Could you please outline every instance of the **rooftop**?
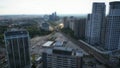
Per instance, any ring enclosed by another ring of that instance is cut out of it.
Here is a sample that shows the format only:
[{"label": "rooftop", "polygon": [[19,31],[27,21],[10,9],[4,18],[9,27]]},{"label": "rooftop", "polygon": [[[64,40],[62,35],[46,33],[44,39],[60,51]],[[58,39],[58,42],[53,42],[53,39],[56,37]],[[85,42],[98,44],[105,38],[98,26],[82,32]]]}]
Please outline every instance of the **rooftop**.
[{"label": "rooftop", "polygon": [[63,41],[56,41],[53,46],[63,46]]},{"label": "rooftop", "polygon": [[46,43],[41,46],[45,47],[50,47],[52,45],[54,41],[47,41]]},{"label": "rooftop", "polygon": [[52,49],[57,50],[69,51],[72,51],[73,49],[72,48],[62,47],[55,47]]},{"label": "rooftop", "polygon": [[72,55],[72,51],[73,49],[72,48],[60,47],[54,47],[53,49],[53,53],[56,54],[68,55]]},{"label": "rooftop", "polygon": [[120,1],[112,1],[114,2],[110,2],[110,5],[120,4]]},{"label": "rooftop", "polygon": [[45,52],[49,54],[56,54],[61,55],[74,56],[83,56],[83,53],[79,50],[75,50],[71,48],[61,47],[55,47],[51,48],[47,48],[44,52]]},{"label": "rooftop", "polygon": [[20,35],[27,34],[29,33],[25,30],[22,30],[12,29],[8,31],[7,30],[4,34],[6,35],[4,36],[9,36]]}]

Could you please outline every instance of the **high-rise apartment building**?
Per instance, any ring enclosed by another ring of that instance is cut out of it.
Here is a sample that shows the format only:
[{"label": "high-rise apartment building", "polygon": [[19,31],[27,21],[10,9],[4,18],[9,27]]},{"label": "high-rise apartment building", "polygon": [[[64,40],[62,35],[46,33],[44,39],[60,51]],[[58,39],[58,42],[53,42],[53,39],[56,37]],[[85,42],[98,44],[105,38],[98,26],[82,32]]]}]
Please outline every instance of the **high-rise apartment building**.
[{"label": "high-rise apartment building", "polygon": [[101,28],[103,21],[104,23],[105,13],[105,3],[93,3],[92,15],[91,22],[91,27],[90,25],[91,30],[89,31],[91,31],[90,38],[90,44],[95,45],[95,44],[99,44],[100,43],[100,39],[101,33],[100,34],[101,30]]},{"label": "high-rise apartment building", "polygon": [[79,19],[75,19],[74,28],[73,32],[74,30],[74,35],[78,38],[83,39],[81,40],[85,39],[85,29],[86,19],[85,18],[81,18]]},{"label": "high-rise apartment building", "polygon": [[92,20],[92,14],[88,14],[86,21],[85,30],[85,39],[87,43],[91,43],[90,42],[91,36],[90,38],[91,34],[91,30]]},{"label": "high-rise apartment building", "polygon": [[48,50],[48,48],[44,51],[42,55],[43,59],[43,68],[82,68],[82,59],[83,53],[80,51],[74,50],[70,48],[59,47],[55,47],[53,48],[49,48]]},{"label": "high-rise apartment building", "polygon": [[120,0],[119,2],[117,1],[113,2],[110,2],[110,7],[107,21],[108,21],[106,30],[106,34],[105,47],[107,50],[113,50],[118,49],[118,48],[120,44],[119,45],[120,39]]},{"label": "high-rise apartment building", "polygon": [[69,24],[68,17],[64,17],[63,20],[64,28],[69,28]]},{"label": "high-rise apartment building", "polygon": [[72,15],[70,18],[69,16],[69,28],[72,30],[74,30],[75,19]]},{"label": "high-rise apartment building", "polygon": [[4,34],[4,36],[6,48],[8,61],[8,67],[11,68],[30,68],[31,66],[30,65],[30,61],[29,46],[29,35],[27,31],[23,30],[9,30],[11,31],[6,31]]},{"label": "high-rise apartment building", "polygon": [[72,16],[68,17],[64,17],[63,20],[64,28],[71,28],[69,29],[74,30],[75,20],[76,19]]}]

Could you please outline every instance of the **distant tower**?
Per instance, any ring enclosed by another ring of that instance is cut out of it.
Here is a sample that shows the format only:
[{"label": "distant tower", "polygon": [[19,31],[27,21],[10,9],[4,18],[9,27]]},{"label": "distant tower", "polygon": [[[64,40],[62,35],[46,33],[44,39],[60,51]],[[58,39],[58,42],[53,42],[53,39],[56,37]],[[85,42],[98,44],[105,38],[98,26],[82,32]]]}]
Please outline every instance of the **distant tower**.
[{"label": "distant tower", "polygon": [[53,13],[49,16],[49,20],[53,21],[57,21],[58,19],[57,13],[55,12]]},{"label": "distant tower", "polygon": [[93,3],[92,15],[91,22],[91,27],[90,25],[91,29],[90,40],[90,44],[95,45],[95,44],[99,44],[100,42],[100,36],[101,32],[100,34],[101,30],[101,28],[103,21],[104,23],[105,13],[105,3]]},{"label": "distant tower", "polygon": [[113,50],[118,49],[118,48],[120,44],[119,41],[120,43],[120,0],[119,2],[115,1],[116,2],[110,2],[110,8],[108,17],[107,21],[108,20],[106,31],[107,31],[106,34],[105,47],[107,50]]},{"label": "distant tower", "polygon": [[29,47],[29,35],[27,31],[23,30],[12,30],[10,31],[6,31],[4,34],[5,44],[7,49],[5,50],[7,51],[8,65],[9,68],[31,68],[30,64],[30,60]]}]

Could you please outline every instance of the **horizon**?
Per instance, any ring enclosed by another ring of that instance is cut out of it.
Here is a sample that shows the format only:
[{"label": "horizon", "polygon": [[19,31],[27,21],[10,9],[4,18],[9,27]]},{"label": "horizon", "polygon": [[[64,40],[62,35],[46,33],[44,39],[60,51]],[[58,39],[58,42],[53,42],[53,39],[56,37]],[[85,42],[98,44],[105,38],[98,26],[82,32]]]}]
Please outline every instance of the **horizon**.
[{"label": "horizon", "polygon": [[[47,15],[51,15],[53,13],[49,14],[12,14],[0,15],[1,16],[22,16],[20,15],[28,16],[32,15],[35,16],[33,15],[38,16]],[[59,16],[67,16],[65,15],[72,16],[70,15],[77,16],[86,16],[88,14],[56,14]]]},{"label": "horizon", "polygon": [[66,0],[53,0],[52,2],[49,0],[35,0],[37,1],[29,0],[16,0],[18,1],[14,0],[1,0],[0,5],[0,15],[38,15],[51,14],[53,12],[57,12],[58,15],[63,15],[78,14],[82,14],[84,15],[88,14],[92,12],[92,6],[93,2],[104,2],[106,5],[106,14],[108,14],[109,1],[110,2],[115,1],[119,1],[117,0],[83,0],[85,1],[73,0],[68,1]]}]

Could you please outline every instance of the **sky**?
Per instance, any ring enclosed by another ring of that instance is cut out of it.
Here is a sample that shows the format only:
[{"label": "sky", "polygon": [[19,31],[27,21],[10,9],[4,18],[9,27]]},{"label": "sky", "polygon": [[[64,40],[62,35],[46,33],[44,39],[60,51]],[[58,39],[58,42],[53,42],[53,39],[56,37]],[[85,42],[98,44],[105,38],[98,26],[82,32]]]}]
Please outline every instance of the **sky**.
[{"label": "sky", "polygon": [[0,0],[0,15],[4,15],[17,14],[51,14],[53,12],[57,12],[59,14],[86,14],[91,13],[92,9],[92,3],[95,2],[105,2],[106,6],[106,12],[108,13],[109,2],[112,1],[116,1],[114,0]]}]

